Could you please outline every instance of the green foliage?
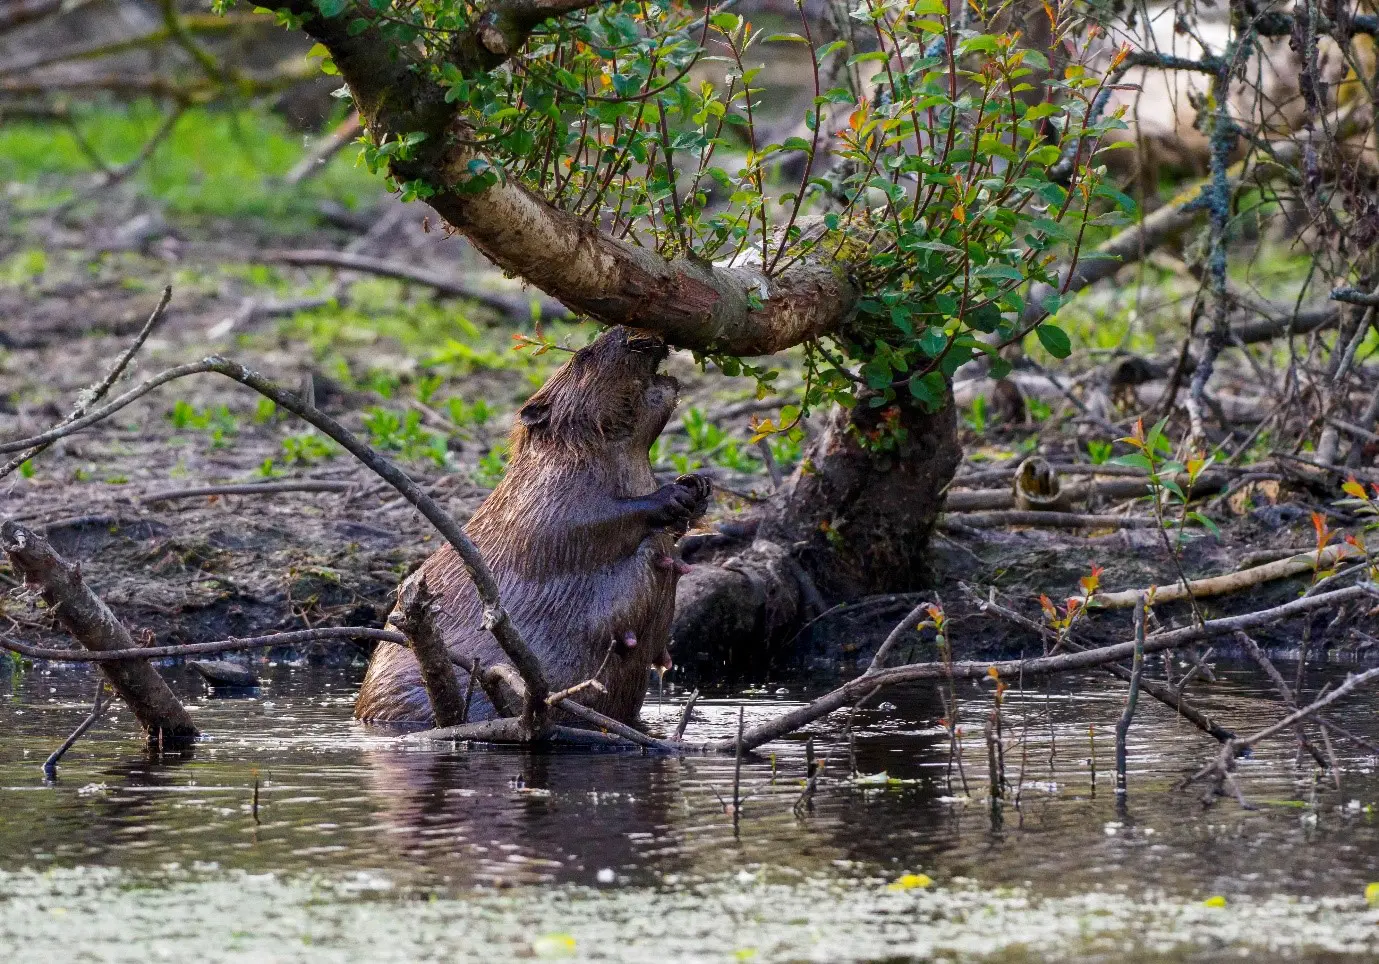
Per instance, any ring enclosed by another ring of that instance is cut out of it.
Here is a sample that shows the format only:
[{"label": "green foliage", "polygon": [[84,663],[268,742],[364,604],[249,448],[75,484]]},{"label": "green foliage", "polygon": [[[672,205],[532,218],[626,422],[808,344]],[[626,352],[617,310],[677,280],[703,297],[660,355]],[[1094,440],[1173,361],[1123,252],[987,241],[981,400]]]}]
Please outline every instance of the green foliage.
[{"label": "green foliage", "polygon": [[[606,3],[548,22],[526,39],[519,61],[486,71],[445,38],[473,33],[487,7],[450,0],[377,0],[359,8],[338,0],[316,0],[321,15],[370,16],[383,44],[423,52],[422,70],[444,89],[474,150],[451,190],[478,193],[500,183],[520,182],[552,204],[663,255],[754,264],[769,278],[806,259],[833,264],[865,293],[856,312],[826,346],[809,344],[804,409],[829,401],[886,406],[905,395],[930,408],[947,399],[947,380],[960,365],[982,353],[990,355],[1032,333],[1050,355],[1065,357],[1072,343],[1062,327],[1024,312],[1031,283],[1057,284],[1056,266],[1077,259],[1090,236],[1122,223],[1134,202],[1104,182],[1096,154],[1099,137],[1122,122],[1092,111],[1105,84],[1080,59],[1083,24],[1073,4],[1047,8],[1060,65],[1051,71],[1045,51],[1021,46],[1019,35],[972,27],[999,16],[977,1],[974,17],[954,18],[943,0],[858,0],[849,11],[857,39],[820,43],[803,15],[798,32],[764,33],[736,13],[720,11],[701,20],[695,7],[662,0]],[[798,53],[816,92],[796,127],[762,120],[770,100],[762,64]],[[434,139],[417,130],[365,145],[364,166],[388,172],[405,196],[425,197],[436,186],[416,183],[414,159],[437,147]],[[711,354],[701,359],[728,374],[755,377],[767,391],[775,371]],[[490,363],[462,341],[435,355],[434,364]],[[803,160],[803,176],[782,180],[780,161]],[[1056,314],[1065,298],[1053,293],[1035,307]],[[766,284],[745,293],[753,308],[771,293]],[[790,429],[793,420],[761,423],[763,434]],[[337,69],[323,49],[322,70]],[[349,31],[371,28],[358,18]]]},{"label": "green foliage", "polygon": [[364,422],[371,444],[378,448],[397,452],[405,459],[429,459],[439,466],[445,466],[447,459],[447,449],[445,439],[421,428],[419,412],[409,409],[401,416],[385,408],[375,406],[368,409],[364,417]]},{"label": "green foliage", "polygon": [[238,433],[238,424],[236,416],[222,403],[205,410],[197,409],[185,400],[177,400],[167,417],[174,427],[180,431],[201,431],[210,433],[213,447],[220,448],[228,444],[227,438]]},{"label": "green foliage", "polygon": [[0,283],[15,287],[22,287],[39,281],[48,270],[49,262],[47,254],[41,249],[29,248],[20,251],[6,259],[0,266]]},{"label": "green foliage", "polygon": [[453,397],[446,401],[447,413],[452,423],[459,427],[464,428],[475,426],[481,427],[487,424],[494,415],[494,411],[485,400],[479,399],[470,403],[459,397]]},{"label": "green foliage", "polygon": [[[1146,473],[1149,492],[1148,498],[1161,528],[1175,529],[1174,558],[1187,536],[1186,527],[1189,521],[1219,537],[1220,533],[1217,525],[1200,511],[1189,509],[1192,489],[1201,476],[1214,462],[1214,458],[1197,456],[1179,462],[1173,458],[1173,446],[1165,434],[1168,418],[1161,420],[1146,432],[1142,420],[1137,420],[1132,435],[1116,440],[1133,447],[1132,453],[1112,459],[1111,463],[1141,469]],[[1166,520],[1166,508],[1174,504],[1180,509],[1176,526]]]},{"label": "green foliage", "polygon": [[988,403],[985,396],[978,394],[973,400],[968,412],[964,416],[964,421],[975,433],[980,434],[985,432],[988,421]]},{"label": "green foliage", "polygon": [[287,436],[282,441],[283,456],[286,463],[293,465],[310,465],[325,459],[333,458],[338,453],[338,447],[333,441],[318,434],[314,430]]}]

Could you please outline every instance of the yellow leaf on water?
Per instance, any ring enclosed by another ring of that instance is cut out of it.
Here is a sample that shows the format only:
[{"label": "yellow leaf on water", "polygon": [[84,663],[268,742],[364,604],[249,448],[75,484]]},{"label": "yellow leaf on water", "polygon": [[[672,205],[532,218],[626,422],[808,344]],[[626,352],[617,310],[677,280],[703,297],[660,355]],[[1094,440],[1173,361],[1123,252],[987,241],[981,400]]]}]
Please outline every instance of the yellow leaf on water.
[{"label": "yellow leaf on water", "polygon": [[888,885],[888,889],[898,891],[929,887],[933,884],[933,880],[925,874],[904,874],[895,881]]},{"label": "yellow leaf on water", "polygon": [[562,933],[544,935],[535,939],[532,943],[532,948],[536,958],[549,959],[565,958],[574,956],[576,948],[576,941],[571,935]]},{"label": "yellow leaf on water", "polygon": [[1223,908],[1227,906],[1227,902],[1225,897],[1220,895],[1215,895],[1206,899],[1203,904],[1207,907],[1216,908]]},{"label": "yellow leaf on water", "polygon": [[1368,904],[1372,907],[1379,906],[1379,883],[1372,882],[1367,885],[1365,889],[1365,898]]}]

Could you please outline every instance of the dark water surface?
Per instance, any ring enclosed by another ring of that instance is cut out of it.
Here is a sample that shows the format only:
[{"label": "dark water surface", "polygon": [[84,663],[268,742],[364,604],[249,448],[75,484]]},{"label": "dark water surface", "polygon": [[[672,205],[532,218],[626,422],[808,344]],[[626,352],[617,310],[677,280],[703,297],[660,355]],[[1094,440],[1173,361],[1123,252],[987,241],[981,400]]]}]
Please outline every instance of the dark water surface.
[{"label": "dark water surface", "polygon": [[[1210,759],[1213,743],[1144,698],[1130,740],[1130,799],[1119,808],[1112,788],[1113,728],[1124,693],[1094,676],[1006,694],[1008,801],[998,816],[988,806],[982,720],[992,705],[989,688],[959,687],[967,730],[963,757],[971,798],[951,770],[934,687],[889,693],[890,706],[858,713],[853,781],[841,716],[815,729],[829,775],[807,815],[792,813],[805,769],[803,738],[779,742],[743,764],[744,805],[736,831],[731,813],[733,759],[674,759],[618,753],[531,754],[480,749],[406,749],[349,719],[358,670],[258,664],[269,683],[252,699],[208,699],[188,677],[171,675],[208,737],[186,756],[145,752],[122,708],[69,752],[55,785],[44,785],[39,764],[87,712],[95,681],[81,669],[31,669],[0,684],[0,941],[5,960],[490,961],[554,958],[629,961],[1080,960],[1379,959],[1379,910],[1366,905],[1366,885],[1379,879],[1376,760],[1353,743],[1334,743],[1345,770],[1340,789],[1295,761],[1291,739],[1277,739],[1241,765],[1241,784],[1256,812],[1228,800],[1203,810],[1198,793],[1173,790],[1182,773]],[[1243,734],[1278,718],[1266,680],[1250,667],[1222,665],[1220,684],[1201,687],[1201,703]],[[742,704],[750,725],[807,695],[773,692],[701,702],[691,734],[705,738],[732,734]],[[1379,739],[1375,695],[1359,695],[1334,711],[1339,724]],[[651,696],[645,716],[672,726],[680,705]],[[1310,673],[1311,692],[1346,670],[1329,666]]]}]

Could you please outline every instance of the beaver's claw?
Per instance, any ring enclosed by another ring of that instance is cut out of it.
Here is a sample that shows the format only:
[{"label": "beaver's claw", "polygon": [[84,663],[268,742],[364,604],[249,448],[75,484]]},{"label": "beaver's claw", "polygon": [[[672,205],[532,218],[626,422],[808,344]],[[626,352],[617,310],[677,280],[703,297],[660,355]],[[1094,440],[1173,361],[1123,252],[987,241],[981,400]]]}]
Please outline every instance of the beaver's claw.
[{"label": "beaver's claw", "polygon": [[654,505],[648,521],[653,528],[683,527],[706,511],[711,490],[711,483],[705,476],[692,474],[681,476],[673,483],[664,486],[650,497]]}]

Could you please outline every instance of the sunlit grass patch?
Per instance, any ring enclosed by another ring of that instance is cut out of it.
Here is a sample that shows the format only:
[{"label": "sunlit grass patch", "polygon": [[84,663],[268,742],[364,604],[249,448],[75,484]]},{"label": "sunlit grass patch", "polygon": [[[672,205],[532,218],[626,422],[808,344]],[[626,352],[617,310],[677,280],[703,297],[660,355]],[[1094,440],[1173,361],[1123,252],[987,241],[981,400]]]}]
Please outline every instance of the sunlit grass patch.
[{"label": "sunlit grass patch", "polygon": [[[313,214],[316,200],[328,197],[351,208],[383,190],[382,179],[355,165],[355,152],[345,149],[315,177],[298,188],[282,187],[279,181],[305,153],[310,136],[291,132],[281,118],[262,108],[208,108],[189,109],[133,177],[144,190],[165,204],[171,215],[280,218]],[[64,199],[99,170],[92,152],[112,169],[135,159],[165,120],[164,112],[148,101],[124,108],[96,107],[77,111],[74,128],[56,122],[16,121],[0,126],[0,179],[32,187],[28,203],[39,208]]]}]

